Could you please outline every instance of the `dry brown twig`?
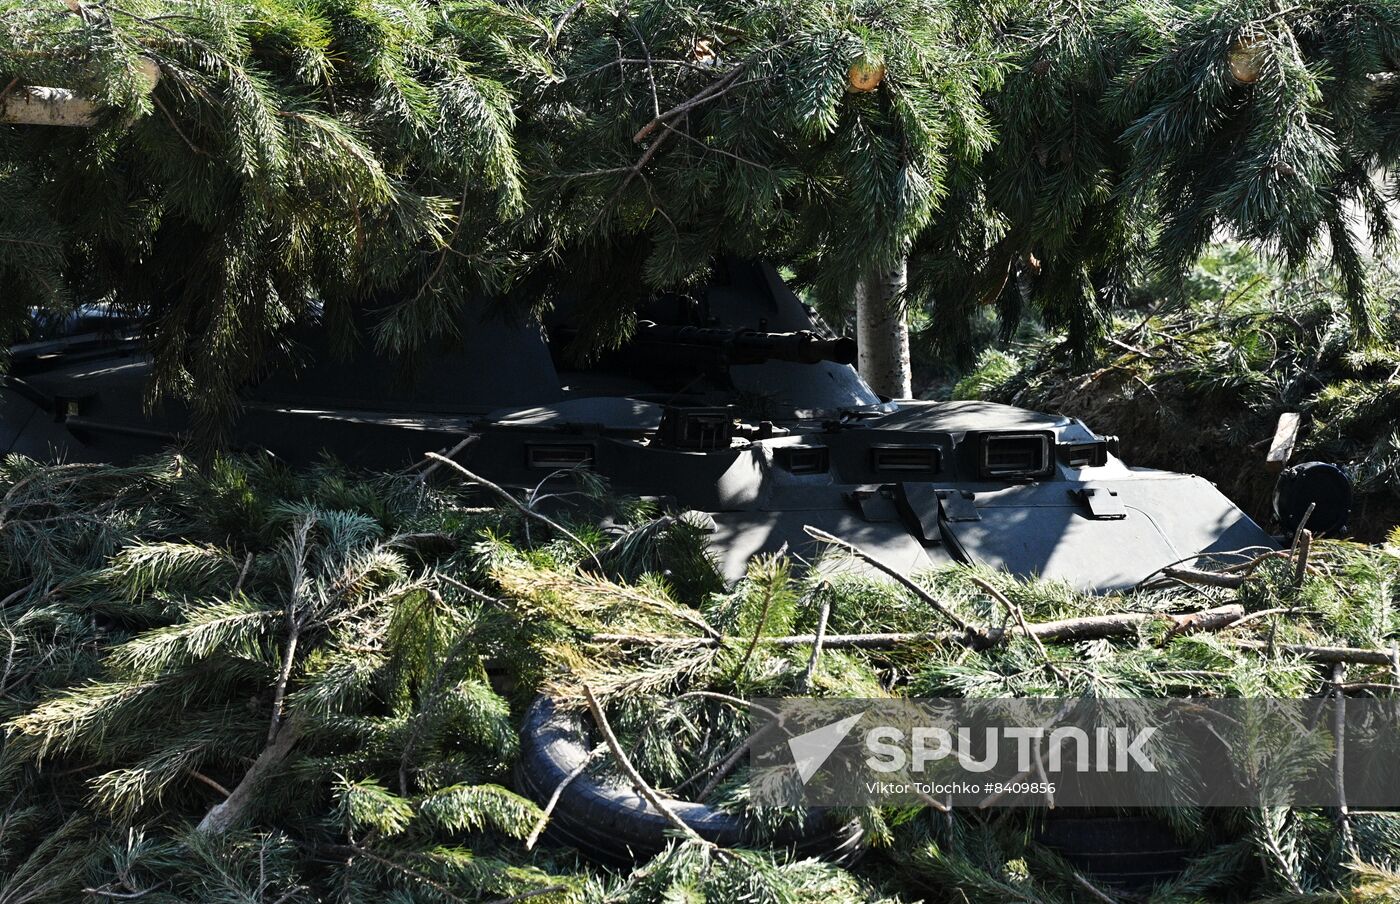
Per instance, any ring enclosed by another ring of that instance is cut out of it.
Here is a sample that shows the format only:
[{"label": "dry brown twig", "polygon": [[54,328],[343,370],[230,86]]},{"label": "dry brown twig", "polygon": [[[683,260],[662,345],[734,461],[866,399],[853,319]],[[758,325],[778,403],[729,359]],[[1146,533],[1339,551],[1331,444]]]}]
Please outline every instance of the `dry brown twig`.
[{"label": "dry brown twig", "polygon": [[802,528],[806,534],[819,541],[841,548],[894,579],[921,599],[950,622],[959,630],[969,635],[979,635],[986,639],[987,632],[975,629],[943,603],[904,574],[881,561],[855,544],[813,526],[807,525]]},{"label": "dry brown twig", "polygon": [[705,839],[679,817],[665,800],[645,781],[620,745],[592,689],[587,685],[583,685],[582,690],[591,714],[607,746],[616,761],[641,796],[676,829],[692,840],[710,847],[716,847],[714,843]]},{"label": "dry brown twig", "polygon": [[456,471],[469,481],[485,488],[506,501],[527,517],[537,520],[565,536],[587,554],[597,568],[600,575],[604,572],[603,566],[589,545],[575,534],[552,519],[526,505],[504,488],[470,471],[458,463],[437,453],[429,452],[426,456]]}]

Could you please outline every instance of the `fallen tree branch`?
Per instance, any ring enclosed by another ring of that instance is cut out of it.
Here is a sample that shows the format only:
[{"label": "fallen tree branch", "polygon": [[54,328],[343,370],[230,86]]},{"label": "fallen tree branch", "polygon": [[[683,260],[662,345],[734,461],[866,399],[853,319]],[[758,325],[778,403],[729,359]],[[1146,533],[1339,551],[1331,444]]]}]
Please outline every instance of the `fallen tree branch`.
[{"label": "fallen tree branch", "polygon": [[1334,705],[1333,710],[1333,733],[1334,743],[1333,760],[1337,802],[1337,818],[1338,828],[1345,847],[1354,862],[1360,862],[1361,858],[1354,834],[1346,795],[1344,763],[1345,759],[1345,717],[1346,697],[1344,689],[1345,681],[1345,663],[1337,662],[1332,665],[1331,682],[1333,686]]},{"label": "fallen tree branch", "polygon": [[[887,633],[827,635],[823,644],[824,648],[869,648],[873,649],[890,648],[917,641],[942,642],[949,640],[953,636],[940,632],[895,632]],[[635,645],[660,645],[669,644],[692,645],[712,647],[737,638],[715,637],[697,637],[612,633],[596,633],[588,639],[601,642]],[[816,634],[762,637],[762,643],[778,646],[799,646],[816,643]]]},{"label": "fallen tree branch", "polygon": [[[1228,605],[1182,614],[1143,612],[1118,613],[1027,624],[1023,633],[1035,640],[1057,642],[1121,637],[1135,633],[1138,628],[1154,621],[1164,621],[1172,625],[1173,633],[1220,630],[1245,617],[1245,610],[1240,604]],[[902,632],[826,635],[823,640],[824,648],[888,649],[919,642],[960,644],[981,647],[1013,635],[1015,631],[997,631],[991,634],[935,632]],[[591,636],[593,641],[637,645],[690,644],[702,646],[716,646],[731,638],[690,637],[613,633],[599,633]],[[814,634],[762,637],[761,643],[787,647],[814,644],[818,638]],[[1389,662],[1389,652],[1379,653]]]},{"label": "fallen tree branch", "polygon": [[193,768],[185,770],[191,777],[206,785],[221,795],[226,799],[230,797],[232,792],[217,781]]},{"label": "fallen tree branch", "polygon": [[1042,641],[1061,642],[1124,636],[1134,633],[1138,628],[1153,621],[1164,620],[1173,624],[1172,633],[1218,630],[1243,617],[1245,613],[1244,607],[1235,603],[1184,614],[1160,613],[1119,613],[1074,618],[1029,625],[1029,634]]},{"label": "fallen tree branch", "polygon": [[1093,897],[1104,904],[1119,904],[1119,900],[1111,896],[1106,893],[1082,875],[1077,871],[1071,873],[1076,883]]},{"label": "fallen tree branch", "polygon": [[290,577],[289,597],[285,617],[287,628],[287,638],[274,688],[271,717],[267,735],[267,744],[272,744],[277,736],[281,722],[284,699],[294,665],[300,636],[310,614],[299,606],[305,574],[307,540],[314,521],[309,515],[297,527],[294,533],[293,546],[295,560]]},{"label": "fallen tree branch", "polygon": [[831,593],[821,593],[822,602],[812,648],[806,668],[798,684],[799,693],[808,693],[816,672],[825,640],[831,605]]},{"label": "fallen tree branch", "polygon": [[1009,616],[1014,619],[1024,635],[1030,638],[1037,648],[1047,669],[1056,677],[1063,681],[1068,681],[1068,676],[1055,664],[1043,642],[1032,630],[1028,624],[1020,607],[989,582],[978,576],[972,575],[970,580],[1006,609]]},{"label": "fallen tree branch", "polygon": [[1166,567],[1161,570],[1162,576],[1185,582],[1228,589],[1237,589],[1243,585],[1246,579],[1246,575],[1210,572],[1184,567]]},{"label": "fallen tree branch", "polygon": [[687,100],[664,112],[659,113],[634,134],[632,139],[635,144],[639,144],[661,125],[702,104],[717,97],[729,89],[746,68],[745,63],[740,63],[718,80],[700,91]]},{"label": "fallen tree branch", "polygon": [[1295,559],[1293,579],[1293,588],[1301,589],[1307,576],[1308,562],[1313,536],[1312,531],[1305,529],[1300,529],[1295,552]]},{"label": "fallen tree branch", "polygon": [[548,824],[549,820],[563,793],[570,784],[587,770],[592,761],[594,756],[601,748],[596,748],[589,756],[562,779],[556,786],[535,825],[525,842],[525,851],[531,851]]},{"label": "fallen tree branch", "polygon": [[707,841],[675,813],[666,802],[642,777],[621,747],[596,697],[589,686],[583,685],[582,689],[590,711],[599,730],[618,764],[641,796],[659,812],[669,823],[691,839],[707,846],[714,846],[713,842]]},{"label": "fallen tree branch", "polygon": [[1295,614],[1301,611],[1300,609],[1288,607],[1275,607],[1251,612],[1225,627],[1226,630],[1231,630],[1253,621],[1273,615],[1284,614]]},{"label": "fallen tree branch", "polygon": [[[719,765],[712,776],[696,796],[695,800],[701,803],[705,802],[709,796],[732,771],[758,738],[758,735],[751,735],[743,740]],[[766,734],[776,723],[768,723],[760,734]]]},{"label": "fallen tree branch", "polygon": [[282,723],[274,738],[262,751],[242,779],[225,800],[212,807],[197,826],[197,832],[208,835],[221,834],[236,825],[253,801],[254,796],[264,779],[278,767],[290,752],[301,732],[296,717]]},{"label": "fallen tree branch", "polygon": [[1318,663],[1346,663],[1388,666],[1392,663],[1391,652],[1387,650],[1334,646],[1320,646],[1300,644],[1270,644],[1266,641],[1241,640],[1234,642],[1240,647],[1253,650],[1272,650],[1277,652],[1298,655]]},{"label": "fallen tree branch", "polygon": [[456,471],[469,481],[485,488],[503,499],[527,517],[537,520],[565,536],[574,543],[592,559],[600,574],[604,573],[603,566],[589,545],[574,533],[548,517],[532,509],[502,487],[470,471],[455,461],[434,452],[427,452],[426,456]]},{"label": "fallen tree branch", "polygon": [[853,543],[810,525],[806,525],[802,528],[806,534],[817,540],[841,548],[894,579],[921,599],[942,615],[961,631],[967,634],[986,636],[984,632],[979,632],[926,590],[902,573],[879,560]]},{"label": "fallen tree branch", "polygon": [[763,604],[754,632],[742,656],[731,677],[731,681],[735,682],[744,675],[753,654],[757,648],[767,624],[775,594],[775,591],[771,583],[765,583]]},{"label": "fallen tree branch", "polygon": [[[480,434],[470,434],[452,447],[441,454],[448,459],[455,459],[460,453],[480,439]],[[442,461],[428,461],[425,456],[426,466],[423,461],[415,463],[409,470],[414,470],[422,466],[422,470],[418,473],[418,479],[424,483],[442,465]]]}]

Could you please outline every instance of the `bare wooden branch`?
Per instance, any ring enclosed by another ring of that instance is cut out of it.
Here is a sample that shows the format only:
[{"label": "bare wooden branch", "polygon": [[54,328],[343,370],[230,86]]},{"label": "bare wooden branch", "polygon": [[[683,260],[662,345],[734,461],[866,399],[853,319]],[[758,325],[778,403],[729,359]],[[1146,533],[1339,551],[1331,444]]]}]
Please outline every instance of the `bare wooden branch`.
[{"label": "bare wooden branch", "polygon": [[[743,740],[719,765],[712,776],[696,796],[697,802],[704,802],[730,773],[752,746],[754,742],[758,739],[758,735],[751,735]],[[765,734],[774,727],[775,723],[768,723],[761,734]]]},{"label": "bare wooden branch", "polygon": [[1245,615],[1244,607],[1235,603],[1183,614],[1163,613],[1118,613],[1031,624],[1028,633],[1042,641],[1061,642],[1124,636],[1134,633],[1141,627],[1153,621],[1162,620],[1172,623],[1174,633],[1220,630]]},{"label": "bare wooden branch", "polygon": [[1344,846],[1353,859],[1359,861],[1360,857],[1353,831],[1346,797],[1344,761],[1345,755],[1345,717],[1346,697],[1344,689],[1345,683],[1345,664],[1339,662],[1332,665],[1333,699],[1334,772],[1338,811],[1337,822]]},{"label": "bare wooden branch", "polygon": [[1067,680],[1067,676],[1054,662],[1043,642],[1031,629],[1027,623],[1022,609],[989,582],[976,575],[972,575],[971,580],[1007,610],[1009,616],[1013,618],[1025,636],[1029,637],[1037,648],[1048,670],[1054,675],[1062,680]]},{"label": "bare wooden branch", "polygon": [[1343,663],[1387,666],[1391,664],[1391,653],[1387,650],[1334,646],[1320,646],[1301,644],[1275,644],[1271,645],[1266,641],[1241,640],[1234,642],[1242,648],[1256,650],[1272,650],[1276,652],[1301,656],[1318,663]]},{"label": "bare wooden branch", "polygon": [[[1246,613],[1241,605],[1229,604],[1209,609],[1186,613],[1132,612],[1083,617],[1039,623],[1027,623],[1025,630],[1027,635],[1038,640],[1056,642],[1111,638],[1131,635],[1144,625],[1159,620],[1170,624],[1174,633],[1221,630],[1244,617]],[[933,631],[826,635],[823,641],[824,648],[889,649],[915,643],[942,643],[981,646],[988,642],[995,643],[1008,636],[1009,632],[996,632],[989,637],[973,634]],[[715,646],[725,642],[725,638],[609,633],[600,633],[590,636],[595,642],[644,645],[676,644],[680,645]],[[814,644],[817,638],[814,634],[762,637],[762,643],[786,647]]]},{"label": "bare wooden branch", "polygon": [[854,544],[813,526],[807,524],[803,529],[808,535],[820,541],[843,549],[880,571],[888,575],[928,604],[961,631],[971,634],[984,632],[977,632],[965,621],[939,600],[904,574],[884,563]]},{"label": "bare wooden branch", "polygon": [[562,779],[555,788],[534,827],[525,842],[525,850],[531,851],[548,824],[549,820],[563,793],[570,784],[587,770],[594,756],[595,750],[586,759]]},{"label": "bare wooden branch", "polygon": [[527,517],[537,520],[565,536],[573,542],[592,559],[600,574],[604,571],[603,566],[589,545],[579,537],[552,519],[530,508],[504,488],[470,471],[455,461],[433,452],[427,452],[426,456],[456,471],[469,481],[487,489],[507,502]]},{"label": "bare wooden branch", "polygon": [[633,136],[633,142],[639,144],[661,125],[704,103],[717,97],[728,89],[745,69],[744,64],[739,64],[718,80],[680,104],[664,112],[658,113]]},{"label": "bare wooden branch", "polygon": [[1284,607],[1274,607],[1249,613],[1226,626],[1225,630],[1233,630],[1253,621],[1273,615],[1284,614],[1292,614],[1302,611],[1296,608]]},{"label": "bare wooden branch", "polygon": [[1293,583],[1294,589],[1301,589],[1306,578],[1309,558],[1313,536],[1311,531],[1304,528],[1299,531],[1295,553]]},{"label": "bare wooden branch", "polygon": [[266,741],[271,745],[277,736],[281,722],[284,699],[294,664],[300,636],[307,614],[301,605],[302,585],[305,579],[306,547],[310,530],[315,522],[309,515],[296,528],[293,541],[295,562],[290,575],[290,585],[285,617],[287,628],[287,637],[273,693],[272,712]]},{"label": "bare wooden branch", "polygon": [[237,824],[252,802],[259,787],[269,774],[277,768],[290,752],[300,734],[300,728],[296,718],[283,722],[272,741],[263,750],[243,778],[224,800],[210,809],[198,825],[197,830],[203,834],[215,835],[223,833]]},{"label": "bare wooden branch", "polygon": [[1242,586],[1246,579],[1246,575],[1210,572],[1184,567],[1168,567],[1161,570],[1163,576],[1189,583],[1228,589],[1236,589]]},{"label": "bare wooden branch", "polygon": [[831,609],[831,593],[821,593],[821,607],[819,613],[818,622],[809,659],[803,675],[798,684],[798,693],[805,693],[809,691],[817,669],[825,639],[826,631]]},{"label": "bare wooden branch", "polygon": [[[444,453],[444,457],[448,459],[455,459],[460,453],[480,439],[480,434],[470,434]],[[442,465],[442,461],[428,461],[426,465],[418,475],[418,479],[425,482]]]},{"label": "bare wooden branch", "polygon": [[189,775],[212,789],[226,798],[230,797],[232,792],[217,781],[193,768],[190,768],[186,770]]},{"label": "bare wooden branch", "polygon": [[1093,897],[1104,904],[1121,904],[1117,899],[1109,895],[1076,871],[1072,874],[1076,883]]},{"label": "bare wooden branch", "polygon": [[[888,633],[829,635],[824,639],[824,648],[853,648],[886,649],[920,641],[932,643],[941,643],[950,639],[950,635],[942,632],[894,632]],[[719,637],[695,637],[616,633],[597,633],[589,636],[592,641],[633,645],[664,645],[669,644],[714,647],[724,642],[729,638]],[[762,637],[761,643],[786,647],[813,644],[817,638],[815,634]]]},{"label": "bare wooden branch", "polygon": [[703,838],[671,809],[669,805],[642,777],[621,747],[595,695],[589,686],[585,684],[582,688],[590,711],[604,740],[619,766],[627,776],[641,796],[663,816],[669,823],[691,839],[705,845],[714,847],[713,843]]}]

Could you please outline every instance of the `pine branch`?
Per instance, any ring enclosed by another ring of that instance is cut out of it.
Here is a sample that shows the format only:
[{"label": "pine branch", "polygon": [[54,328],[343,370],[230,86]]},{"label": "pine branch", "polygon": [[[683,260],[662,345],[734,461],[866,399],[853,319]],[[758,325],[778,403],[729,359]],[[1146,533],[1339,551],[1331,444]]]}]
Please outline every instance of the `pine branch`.
[{"label": "pine branch", "polygon": [[627,776],[640,795],[677,830],[694,841],[707,847],[714,847],[713,843],[703,838],[677,815],[660,795],[644,780],[622,748],[611,728],[591,688],[584,684],[582,688],[590,711],[601,734],[618,765]]},{"label": "pine branch", "polygon": [[487,489],[527,517],[539,521],[569,539],[590,558],[600,574],[605,574],[605,570],[590,546],[575,534],[548,517],[524,504],[511,493],[498,485],[468,470],[457,462],[433,452],[427,452],[427,457],[456,471],[469,481]]},{"label": "pine branch", "polygon": [[935,597],[899,571],[887,565],[854,544],[808,524],[803,529],[805,533],[817,540],[841,548],[896,580],[899,584],[912,592],[967,636],[986,637],[986,632],[975,629]]},{"label": "pine branch", "polygon": [[[1133,636],[1144,626],[1160,621],[1172,625],[1172,633],[1209,632],[1218,631],[1231,626],[1246,614],[1239,604],[1227,604],[1209,609],[1186,613],[1122,612],[1027,624],[1021,633],[1036,641],[1065,642]],[[893,632],[858,634],[828,634],[822,643],[826,648],[889,649],[917,643],[963,645],[982,650],[997,644],[1016,633],[996,629],[984,635],[941,632]],[[589,636],[595,642],[651,646],[670,645],[719,646],[731,640],[727,638],[668,636],[599,632]],[[816,643],[816,634],[762,637],[760,642],[780,647],[804,646]],[[1331,649],[1342,655],[1349,653],[1370,655],[1373,651],[1348,651],[1343,648],[1305,648],[1295,645],[1293,649],[1308,649],[1324,653]],[[1386,664],[1390,662],[1388,651],[1375,651],[1374,656],[1383,656]]]},{"label": "pine branch", "polygon": [[197,826],[197,832],[206,835],[221,835],[241,822],[249,808],[253,805],[256,793],[271,773],[275,772],[291,751],[300,735],[300,726],[295,718],[282,724],[279,729],[226,799],[209,810]]}]

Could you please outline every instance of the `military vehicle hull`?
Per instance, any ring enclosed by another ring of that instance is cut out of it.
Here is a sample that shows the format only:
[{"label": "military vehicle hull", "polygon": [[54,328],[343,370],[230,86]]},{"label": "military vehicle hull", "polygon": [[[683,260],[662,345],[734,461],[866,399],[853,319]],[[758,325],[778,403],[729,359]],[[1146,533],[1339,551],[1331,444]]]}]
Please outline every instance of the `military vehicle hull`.
[{"label": "military vehicle hull", "polygon": [[[712,548],[726,576],[739,578],[753,555],[785,548],[807,558],[817,552],[803,526],[812,525],[857,544],[904,572],[950,562],[980,563],[1020,575],[1054,578],[1097,592],[1129,588],[1165,566],[1215,553],[1276,547],[1275,540],[1206,480],[1190,475],[1129,467],[1118,458],[1116,438],[1099,436],[1078,420],[984,402],[889,401],[876,397],[847,363],[852,350],[827,334],[769,266],[729,263],[702,298],[659,300],[633,348],[582,368],[567,362],[567,319],[543,327],[484,320],[468,325],[462,346],[430,355],[411,373],[367,350],[339,360],[307,339],[307,367],[284,366],[248,390],[234,443],[305,463],[326,452],[358,467],[399,468],[449,448],[466,467],[503,485],[528,488],[579,467],[604,476],[620,492],[655,497],[673,509],[707,512],[714,526]],[[99,321],[60,337],[16,348],[0,399],[0,449],[36,458],[121,462],[181,441],[189,428],[186,412],[173,403],[148,412],[143,403],[148,366],[136,324],[105,326]]]}]

